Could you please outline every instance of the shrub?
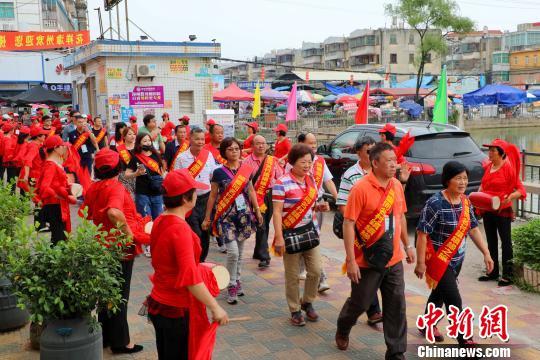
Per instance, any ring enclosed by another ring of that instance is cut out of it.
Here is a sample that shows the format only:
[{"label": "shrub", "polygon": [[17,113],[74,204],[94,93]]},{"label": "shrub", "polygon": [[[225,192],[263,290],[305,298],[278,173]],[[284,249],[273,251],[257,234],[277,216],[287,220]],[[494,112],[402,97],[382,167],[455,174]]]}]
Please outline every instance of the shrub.
[{"label": "shrub", "polygon": [[514,257],[514,263],[521,265],[528,265],[532,270],[540,271],[540,219],[535,219],[522,226],[512,229],[512,233]]}]

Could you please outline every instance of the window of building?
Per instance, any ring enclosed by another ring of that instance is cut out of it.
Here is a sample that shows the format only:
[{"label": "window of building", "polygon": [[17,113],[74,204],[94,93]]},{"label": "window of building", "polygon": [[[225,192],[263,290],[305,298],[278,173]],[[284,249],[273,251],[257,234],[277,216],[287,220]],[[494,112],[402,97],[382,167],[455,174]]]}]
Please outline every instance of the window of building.
[{"label": "window of building", "polygon": [[393,64],[397,64],[397,54],[390,54],[390,63]]},{"label": "window of building", "polygon": [[427,53],[429,54],[426,54],[425,61],[425,63],[431,63],[432,59],[431,58],[431,53]]},{"label": "window of building", "polygon": [[414,33],[410,33],[412,34],[409,34],[409,44],[414,44],[415,42],[415,38]]},{"label": "window of building", "polygon": [[390,44],[397,44],[397,38],[396,34],[391,34],[390,37]]},{"label": "window of building", "polygon": [[192,114],[195,112],[194,109],[194,92],[192,91],[179,91],[179,112],[183,114]]},{"label": "window of building", "polygon": [[525,65],[528,65],[529,63],[529,56],[525,56]]},{"label": "window of building", "polygon": [[536,55],[535,54],[533,60],[534,58],[534,64],[538,64],[538,56]]},{"label": "window of building", "polygon": [[518,58],[519,57],[515,56],[513,58],[514,61],[514,65],[517,65],[518,63]]},{"label": "window of building", "polygon": [[0,18],[3,19],[14,19],[15,17],[14,10],[14,6],[13,2],[0,2]]},{"label": "window of building", "polygon": [[415,55],[414,53],[410,53],[409,56],[409,64],[413,64],[414,62]]}]

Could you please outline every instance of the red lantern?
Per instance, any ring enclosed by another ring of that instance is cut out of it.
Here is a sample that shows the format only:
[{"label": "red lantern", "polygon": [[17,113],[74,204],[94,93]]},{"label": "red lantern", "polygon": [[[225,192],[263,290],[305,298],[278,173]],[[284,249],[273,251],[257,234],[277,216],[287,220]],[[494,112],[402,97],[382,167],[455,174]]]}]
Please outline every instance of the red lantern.
[{"label": "red lantern", "polygon": [[305,79],[307,79],[304,81],[309,82],[309,71],[306,71]]},{"label": "red lantern", "polygon": [[265,76],[265,69],[264,65],[262,65],[261,72],[260,77],[261,75],[261,82],[264,82]]}]

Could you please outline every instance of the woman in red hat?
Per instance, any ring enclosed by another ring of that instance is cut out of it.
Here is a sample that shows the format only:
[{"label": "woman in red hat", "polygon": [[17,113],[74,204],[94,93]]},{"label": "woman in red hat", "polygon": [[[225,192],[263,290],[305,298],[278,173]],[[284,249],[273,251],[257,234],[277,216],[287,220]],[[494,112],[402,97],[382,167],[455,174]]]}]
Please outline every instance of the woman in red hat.
[{"label": "woman in red hat", "polygon": [[127,310],[134,259],[137,254],[141,253],[140,245],[150,243],[149,235],[144,232],[144,226],[145,222],[136,210],[134,202],[125,187],[119,182],[118,177],[122,169],[122,161],[118,153],[106,148],[99,151],[95,157],[94,173],[98,181],[93,183],[86,193],[83,208],[87,206],[88,218],[96,224],[102,226],[102,230],[108,232],[107,241],[104,246],[117,246],[116,241],[117,234],[109,233],[113,228],[120,230],[133,241],[125,244],[125,258],[121,261],[122,275],[124,281],[122,285],[122,297],[123,301],[117,313],[111,314],[105,309],[98,313],[98,318],[103,328],[103,347],[110,346],[113,353],[135,353],[142,350],[143,346],[131,343],[127,318]]},{"label": "woman in red hat", "polygon": [[205,144],[209,144],[211,140],[210,130],[211,126],[216,124],[216,122],[214,119],[210,119],[206,122],[205,127],[206,127],[205,138]]},{"label": "woman in red hat", "polygon": [[131,116],[129,119],[131,126],[134,129],[135,133],[138,133],[138,129],[137,118],[136,116]]},{"label": "woman in red hat", "polygon": [[44,143],[44,147],[46,155],[46,159],[43,164],[42,171],[37,182],[36,191],[39,198],[42,204],[42,210],[43,218],[49,225],[51,232],[51,242],[55,245],[58,241],[66,239],[64,231],[70,232],[71,228],[69,204],[75,204],[77,200],[70,192],[66,173],[62,165],[67,154],[68,150],[68,144],[63,141],[58,135],[48,136]]},{"label": "woman in red hat", "polygon": [[[16,129],[14,134],[12,136],[12,140],[10,148],[11,149],[7,156],[4,156],[4,162],[6,163],[7,173],[7,178],[8,182],[12,181],[18,178],[22,165],[22,157],[26,151],[27,141],[29,137],[30,129],[24,126],[19,129]],[[15,182],[12,187],[12,191],[15,192],[16,184],[15,186]]]},{"label": "woman in red hat", "polygon": [[201,251],[200,240],[185,220],[187,214],[194,208],[197,197],[195,189],[208,189],[207,185],[195,181],[187,169],[171,171],[164,179],[162,191],[166,210],[157,218],[152,227],[151,238],[153,276],[151,277],[153,285],[151,293],[147,299],[148,313],[155,330],[158,360],[194,359],[197,351],[204,350],[199,342],[205,339],[200,332],[209,326],[205,306],[209,307],[214,322],[224,325],[228,322],[227,314],[214,298],[217,294],[211,294],[199,263]]},{"label": "woman in red hat", "polygon": [[166,143],[172,140],[173,136],[172,134],[173,130],[175,127],[174,123],[170,120],[170,115],[166,112],[165,111],[162,115],[162,119],[163,121],[160,127],[161,131],[161,135]]},{"label": "woman in red hat", "polygon": [[[488,156],[490,161],[485,168],[485,172],[481,182],[480,191],[492,196],[498,196],[502,202],[498,211],[482,211],[487,241],[490,254],[494,262],[494,268],[490,273],[479,277],[478,281],[498,280],[498,286],[507,286],[512,284],[513,268],[513,253],[511,237],[511,223],[514,216],[512,205],[515,200],[526,198],[526,191],[520,179],[521,159],[519,150],[516,146],[501,139],[495,139],[489,144],[483,145],[489,148]],[[497,233],[501,239],[502,257],[502,276],[499,280],[498,246],[498,240]]]},{"label": "woman in red hat", "polygon": [[34,126],[30,130],[29,137],[30,135],[30,140],[26,145],[24,153],[22,153],[20,158],[21,162],[21,169],[19,175],[19,186],[22,190],[29,191],[29,187],[35,185],[35,182],[39,177],[43,160],[41,157],[40,150],[49,132],[39,127]]},{"label": "woman in red hat", "polygon": [[251,122],[246,124],[247,127],[248,137],[244,140],[242,154],[243,157],[247,157],[252,151],[252,146],[254,137],[255,137],[258,130],[258,123],[256,122]]},{"label": "woman in red hat", "polygon": [[277,138],[274,147],[274,155],[278,160],[283,168],[286,164],[286,159],[289,152],[292,146],[291,140],[287,137],[287,132],[288,130],[285,124],[278,124],[278,126],[274,129],[276,133]]}]

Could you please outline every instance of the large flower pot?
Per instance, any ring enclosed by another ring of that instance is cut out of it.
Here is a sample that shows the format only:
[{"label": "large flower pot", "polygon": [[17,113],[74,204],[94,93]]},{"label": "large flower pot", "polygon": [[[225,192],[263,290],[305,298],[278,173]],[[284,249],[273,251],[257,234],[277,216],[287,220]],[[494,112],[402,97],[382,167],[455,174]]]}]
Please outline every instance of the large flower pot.
[{"label": "large flower pot", "polygon": [[0,276],[0,332],[17,329],[23,326],[28,322],[29,316],[28,312],[26,310],[22,310],[17,307],[17,298],[12,292],[12,283],[7,279]]},{"label": "large flower pot", "polygon": [[532,287],[535,291],[540,291],[540,272],[532,269],[527,265],[523,265],[523,272],[522,277],[525,283]]},{"label": "large flower pot", "polygon": [[101,360],[103,357],[102,334],[101,327],[94,331],[91,329],[87,319],[79,318],[78,319],[62,320],[49,320],[41,335],[40,344],[40,360]]}]

